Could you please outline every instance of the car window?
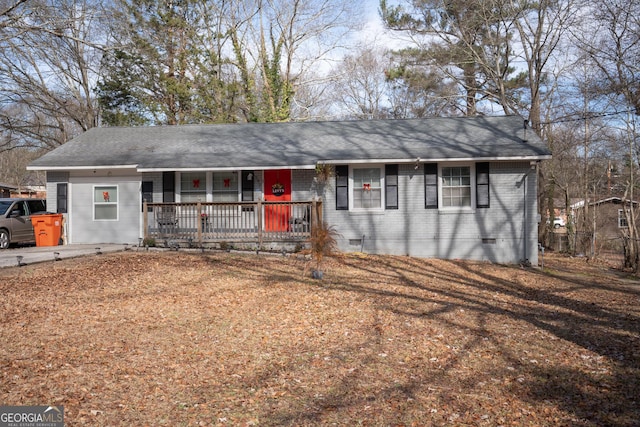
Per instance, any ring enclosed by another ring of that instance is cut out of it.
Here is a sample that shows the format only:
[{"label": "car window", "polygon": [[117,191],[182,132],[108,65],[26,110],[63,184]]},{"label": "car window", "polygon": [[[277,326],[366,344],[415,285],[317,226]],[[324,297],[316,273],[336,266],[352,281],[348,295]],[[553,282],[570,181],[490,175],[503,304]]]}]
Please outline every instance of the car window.
[{"label": "car window", "polygon": [[0,201],[0,215],[4,215],[12,204],[12,202],[10,201]]},{"label": "car window", "polygon": [[44,213],[46,212],[46,206],[44,201],[42,200],[28,200],[27,203],[29,209],[29,213],[31,214]]},{"label": "car window", "polygon": [[21,216],[25,216],[27,215],[25,203],[22,201],[18,202],[17,202],[12,210],[12,211],[16,212],[15,211],[19,212],[20,217]]}]

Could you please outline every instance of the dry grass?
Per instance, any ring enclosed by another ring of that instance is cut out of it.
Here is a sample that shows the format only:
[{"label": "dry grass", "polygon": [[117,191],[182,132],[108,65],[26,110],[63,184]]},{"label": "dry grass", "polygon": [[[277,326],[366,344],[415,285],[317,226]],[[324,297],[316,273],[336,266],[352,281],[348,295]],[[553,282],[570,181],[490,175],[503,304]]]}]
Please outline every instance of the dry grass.
[{"label": "dry grass", "polygon": [[306,261],[278,256],[171,252],[132,252],[0,270],[0,343],[0,402],[7,405],[46,404],[64,405],[66,425],[144,426],[231,425],[525,425],[632,426],[640,421],[640,283],[604,267],[559,257],[545,257],[545,271],[481,263],[356,255],[326,259],[323,282],[302,277]]}]

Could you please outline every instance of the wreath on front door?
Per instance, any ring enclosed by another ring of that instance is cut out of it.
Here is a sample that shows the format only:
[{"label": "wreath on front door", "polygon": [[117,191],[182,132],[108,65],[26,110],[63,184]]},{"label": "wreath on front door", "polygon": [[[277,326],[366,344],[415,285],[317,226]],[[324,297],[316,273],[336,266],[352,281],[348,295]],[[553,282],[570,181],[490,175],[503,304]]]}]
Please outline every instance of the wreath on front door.
[{"label": "wreath on front door", "polygon": [[284,194],[285,190],[284,185],[280,183],[276,183],[272,185],[272,194],[275,196],[280,196]]}]

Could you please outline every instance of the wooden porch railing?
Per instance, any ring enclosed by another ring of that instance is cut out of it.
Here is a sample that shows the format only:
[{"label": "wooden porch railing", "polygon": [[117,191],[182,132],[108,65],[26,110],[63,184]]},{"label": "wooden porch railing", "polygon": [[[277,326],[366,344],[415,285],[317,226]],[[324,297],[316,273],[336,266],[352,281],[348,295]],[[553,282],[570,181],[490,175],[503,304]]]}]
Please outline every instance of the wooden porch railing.
[{"label": "wooden porch railing", "polygon": [[311,235],[313,225],[322,221],[322,200],[273,202],[260,200],[256,202],[215,202],[179,203],[144,203],[143,216],[144,238],[149,239],[183,242],[195,245],[224,242],[252,242],[260,246],[267,242],[294,242],[307,240]]}]

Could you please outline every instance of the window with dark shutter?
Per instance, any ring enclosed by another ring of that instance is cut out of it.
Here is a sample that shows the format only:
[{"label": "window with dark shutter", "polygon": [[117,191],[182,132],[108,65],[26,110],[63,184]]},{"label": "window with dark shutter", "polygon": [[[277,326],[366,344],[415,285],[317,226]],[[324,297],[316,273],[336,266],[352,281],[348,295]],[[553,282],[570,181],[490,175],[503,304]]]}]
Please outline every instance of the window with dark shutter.
[{"label": "window with dark shutter", "polygon": [[336,210],[349,210],[349,199],[348,195],[349,191],[348,184],[349,179],[348,172],[348,165],[337,165],[335,168],[336,190]]},{"label": "window with dark shutter", "polygon": [[490,187],[489,183],[490,177],[490,165],[488,162],[476,163],[476,208],[490,208]]},{"label": "window with dark shutter", "polygon": [[392,164],[390,165],[385,165],[385,209],[398,209],[398,164]]},{"label": "window with dark shutter", "polygon": [[[151,203],[153,202],[153,181],[143,181],[141,190],[142,194],[142,199],[143,205],[141,209],[144,210],[144,202]],[[153,211],[152,207],[148,207],[146,211],[151,212]]]},{"label": "window with dark shutter", "polygon": [[163,172],[163,203],[171,203],[175,202],[175,172]]},{"label": "window with dark shutter", "polygon": [[67,197],[68,183],[57,183],[56,197],[57,213],[68,213],[68,195]]},{"label": "window with dark shutter", "polygon": [[428,164],[424,164],[424,171],[425,193],[425,209],[438,209],[438,167],[437,163],[430,163]]}]

